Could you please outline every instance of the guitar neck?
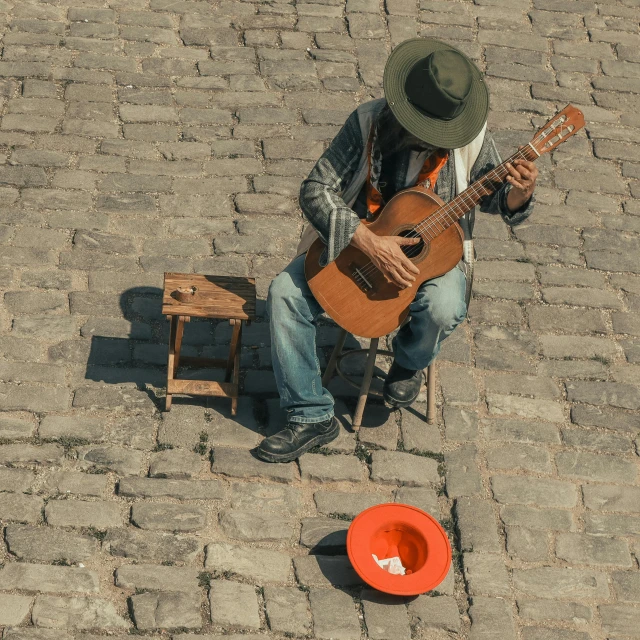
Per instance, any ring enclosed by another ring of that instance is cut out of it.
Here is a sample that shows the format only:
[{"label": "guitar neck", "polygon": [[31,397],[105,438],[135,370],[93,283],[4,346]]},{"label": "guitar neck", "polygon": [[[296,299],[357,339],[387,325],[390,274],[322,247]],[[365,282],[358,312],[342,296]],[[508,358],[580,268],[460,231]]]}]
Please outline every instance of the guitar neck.
[{"label": "guitar neck", "polygon": [[469,211],[478,205],[482,198],[498,190],[505,181],[509,172],[506,165],[517,159],[523,159],[531,161],[537,159],[540,154],[530,145],[520,150],[492,170],[488,172],[457,196],[415,227],[416,231],[427,240],[431,240],[460,219]]}]

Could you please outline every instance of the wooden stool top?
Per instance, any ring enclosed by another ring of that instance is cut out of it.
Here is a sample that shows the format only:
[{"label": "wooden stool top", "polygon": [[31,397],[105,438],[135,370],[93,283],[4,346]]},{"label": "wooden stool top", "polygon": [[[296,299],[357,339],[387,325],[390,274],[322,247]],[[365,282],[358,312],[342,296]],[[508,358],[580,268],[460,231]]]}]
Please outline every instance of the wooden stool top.
[{"label": "wooden stool top", "polygon": [[181,315],[195,317],[254,320],[256,311],[256,298],[255,279],[243,277],[219,276],[196,274],[165,273],[162,311],[162,315]]}]

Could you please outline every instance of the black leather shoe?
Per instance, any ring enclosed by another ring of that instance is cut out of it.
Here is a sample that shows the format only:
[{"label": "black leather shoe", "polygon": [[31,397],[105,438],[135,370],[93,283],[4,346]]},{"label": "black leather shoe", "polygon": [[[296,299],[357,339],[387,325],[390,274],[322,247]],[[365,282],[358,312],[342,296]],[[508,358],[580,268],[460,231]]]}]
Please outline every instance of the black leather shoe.
[{"label": "black leather shoe", "polygon": [[394,361],[385,380],[383,388],[383,399],[389,404],[395,407],[406,407],[411,405],[415,401],[419,394],[422,380],[422,370],[414,370],[406,369],[398,364]]},{"label": "black leather shoe", "polygon": [[326,421],[318,423],[302,424],[290,421],[283,430],[263,440],[257,450],[257,455],[262,459],[269,462],[289,462],[296,459],[311,448],[329,443],[338,437],[340,429],[338,421],[333,417]]}]

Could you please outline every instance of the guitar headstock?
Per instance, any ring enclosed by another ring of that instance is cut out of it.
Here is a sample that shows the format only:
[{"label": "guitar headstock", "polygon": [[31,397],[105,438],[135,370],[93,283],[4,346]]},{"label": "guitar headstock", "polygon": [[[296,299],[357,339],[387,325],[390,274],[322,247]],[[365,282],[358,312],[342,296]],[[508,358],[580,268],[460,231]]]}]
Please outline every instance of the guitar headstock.
[{"label": "guitar headstock", "polygon": [[540,155],[551,151],[561,143],[573,135],[583,127],[585,123],[583,113],[578,109],[568,104],[566,107],[547,122],[536,134],[531,141],[530,144],[536,151]]}]

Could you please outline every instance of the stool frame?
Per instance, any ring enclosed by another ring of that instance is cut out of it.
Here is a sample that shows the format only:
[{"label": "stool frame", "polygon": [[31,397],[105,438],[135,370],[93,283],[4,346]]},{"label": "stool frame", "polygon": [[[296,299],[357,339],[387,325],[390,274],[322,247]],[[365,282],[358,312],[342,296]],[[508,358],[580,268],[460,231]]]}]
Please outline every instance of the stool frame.
[{"label": "stool frame", "polygon": [[[372,338],[368,349],[362,349],[350,350],[343,353],[344,344],[348,335],[347,331],[342,328],[322,378],[322,383],[324,387],[328,385],[335,372],[346,382],[352,386],[359,389],[358,400],[353,418],[353,427],[355,431],[359,431],[371,385],[377,355],[394,356],[391,351],[378,349],[379,343],[379,338]],[[362,381],[358,382],[342,371],[341,365],[344,360],[360,353],[366,353],[367,355]],[[432,424],[435,420],[435,359],[428,367],[426,371],[427,395],[427,423]],[[374,395],[381,396],[379,392],[373,391]]]}]

